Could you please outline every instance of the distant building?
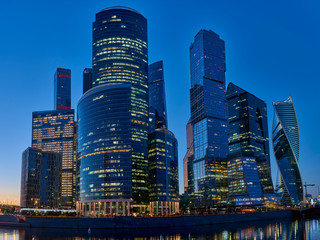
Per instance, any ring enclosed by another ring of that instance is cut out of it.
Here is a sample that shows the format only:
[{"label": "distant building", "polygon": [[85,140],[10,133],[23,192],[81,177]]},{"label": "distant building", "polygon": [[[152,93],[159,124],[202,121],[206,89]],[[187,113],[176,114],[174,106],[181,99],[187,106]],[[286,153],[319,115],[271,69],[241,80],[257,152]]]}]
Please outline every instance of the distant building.
[{"label": "distant building", "polygon": [[56,72],[54,76],[54,109],[57,110],[67,110],[71,109],[71,69],[57,68]]},{"label": "distant building", "polygon": [[[147,20],[138,12],[132,9],[124,7],[110,7],[97,12],[93,27],[93,45],[92,88],[83,95],[78,104],[78,166],[80,171],[79,178],[79,197],[77,205],[77,212],[82,215],[98,215],[105,214],[128,215],[131,211],[138,212],[145,212],[149,204],[147,182],[148,172],[148,163],[147,159],[148,149],[148,64],[147,31]],[[97,205],[99,201],[101,205],[100,212]]]},{"label": "distant building", "polygon": [[161,128],[168,129],[167,116],[166,107],[165,86],[163,70],[163,61],[159,61],[149,65],[148,72],[149,78],[148,76],[149,96],[149,117],[150,131]]},{"label": "distant building", "polygon": [[299,130],[297,118],[292,98],[290,96],[286,101],[273,102],[274,112],[274,117],[272,127],[272,141],[275,158],[279,168],[281,176],[281,187],[280,185],[282,195],[281,200],[282,204],[287,205],[299,205],[303,200],[303,188],[301,176],[298,164],[300,143],[299,138]]},{"label": "distant building", "polygon": [[61,179],[62,157],[61,153],[51,152],[46,152],[36,148],[31,148],[29,147],[23,152],[22,157],[21,187],[21,196],[20,204],[21,208],[33,208],[56,209],[60,209],[61,189]]},{"label": "distant building", "polygon": [[214,204],[225,203],[227,198],[228,190],[227,162],[228,148],[228,105],[226,100],[225,77],[226,66],[225,61],[225,43],[217,34],[210,30],[200,30],[195,37],[193,42],[190,47],[190,58],[191,80],[190,98],[191,104],[191,122],[193,129],[193,137],[194,159],[190,168],[192,174],[189,188],[192,195],[201,202],[200,205],[205,205],[210,206]]},{"label": "distant building", "polygon": [[188,172],[188,165],[192,163],[194,157],[193,140],[193,131],[192,126],[190,118],[186,126],[187,144],[187,152],[183,160],[183,164],[184,182],[184,189],[185,193],[188,193],[188,189],[189,183],[187,183],[191,180],[189,177],[190,173],[191,174],[189,170]]},{"label": "distant building", "polygon": [[[273,184],[271,177],[271,172],[269,148],[268,126],[267,113],[267,108],[266,103],[252,94],[244,90],[232,83],[229,83],[227,90],[227,97],[229,108],[229,152],[231,156],[235,153],[239,153],[241,156],[248,157],[252,157],[256,163],[257,167],[256,170],[258,174],[261,188],[261,192],[268,200],[268,194],[274,194]],[[233,191],[231,191],[229,186],[229,197],[233,197]],[[250,176],[243,175],[244,182]],[[253,175],[253,169],[247,173]]]},{"label": "distant building", "polygon": [[179,212],[179,204],[178,200],[179,196],[178,181],[178,143],[173,133],[165,129],[155,129],[148,137],[148,175],[149,184],[148,185],[149,189],[150,211],[152,214],[159,215],[167,215]]},{"label": "distant building", "polygon": [[43,111],[33,112],[32,117],[32,147],[46,151],[54,152],[62,154],[62,167],[61,172],[62,176],[61,197],[61,207],[65,209],[71,209],[75,207],[75,168],[74,145],[74,110],[50,110],[48,111]]},{"label": "distant building", "polygon": [[87,91],[92,88],[92,69],[90,68],[85,68],[83,72],[83,94]]}]

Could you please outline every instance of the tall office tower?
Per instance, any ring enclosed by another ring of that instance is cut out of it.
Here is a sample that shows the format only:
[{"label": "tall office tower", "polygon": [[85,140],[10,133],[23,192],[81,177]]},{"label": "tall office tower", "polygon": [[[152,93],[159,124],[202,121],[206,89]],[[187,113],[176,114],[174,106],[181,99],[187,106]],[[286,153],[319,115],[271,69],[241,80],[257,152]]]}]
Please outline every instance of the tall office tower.
[{"label": "tall office tower", "polygon": [[46,152],[36,148],[31,148],[29,147],[23,152],[22,157],[21,187],[20,204],[21,208],[33,208],[56,209],[60,208],[61,188],[61,176],[62,158],[61,153],[51,152]]},{"label": "tall office tower", "polygon": [[75,187],[74,176],[75,175],[74,168],[74,110],[52,110],[50,111],[45,111],[33,112],[32,127],[32,147],[40,149],[43,151],[48,151],[60,153],[62,154],[62,167],[61,174],[62,172],[61,201],[61,207],[65,209],[70,209],[74,208],[75,204],[74,185]]},{"label": "tall office tower", "polygon": [[178,197],[179,199],[178,178],[178,143],[173,133],[166,129],[162,128],[160,129],[156,129],[148,135],[149,142],[148,151],[148,159],[149,165],[148,170],[149,178],[148,176],[149,183],[150,213],[157,215],[166,215],[179,212],[179,204]]},{"label": "tall office tower", "polygon": [[[80,173],[80,196],[77,206],[78,214],[87,215],[104,213],[129,214],[131,209],[135,211],[144,211],[148,205],[147,171],[148,165],[147,157],[148,145],[148,66],[147,31],[147,20],[137,11],[123,7],[111,7],[96,13],[96,20],[93,24],[93,82],[91,91],[87,91],[80,100],[78,104],[78,158]],[[98,202],[102,203],[101,212],[94,211]]]},{"label": "tall office tower", "polygon": [[191,162],[192,163],[194,157],[193,140],[193,131],[191,121],[191,119],[190,118],[186,126],[187,144],[187,152],[183,160],[183,164],[184,182],[184,192],[187,193],[189,184],[188,183],[190,179],[189,180],[189,176],[190,172],[188,170],[188,166]]},{"label": "tall office tower", "polygon": [[71,69],[57,68],[56,72],[54,76],[54,108],[55,110],[59,110],[64,109],[62,110],[67,110],[71,109]]},{"label": "tall office tower", "polygon": [[[237,154],[233,160],[233,153],[241,153],[241,156],[246,157],[252,157],[255,159],[259,176],[262,192],[267,199],[269,194],[273,194],[274,192],[271,174],[269,148],[268,128],[267,111],[266,103],[252,94],[231,83],[227,87],[227,98],[229,107],[229,151],[230,155],[229,157],[230,161],[234,161],[238,158]],[[229,190],[229,196],[233,197],[233,192]],[[236,191],[234,196],[240,196]],[[245,176],[244,182],[249,176]],[[238,197],[238,202],[240,201]]]},{"label": "tall office tower", "polygon": [[83,72],[83,94],[87,91],[92,88],[92,69],[90,68],[85,68]]},{"label": "tall office tower", "polygon": [[229,154],[228,159],[228,163],[229,193],[229,199],[231,203],[237,206],[246,205],[262,205],[262,189],[259,177],[258,168],[256,159],[253,154],[247,153],[243,153],[240,151],[233,153]]},{"label": "tall office tower", "polygon": [[168,129],[167,118],[166,108],[165,87],[163,69],[163,61],[159,61],[149,65],[148,71],[149,101],[149,115],[150,127],[150,131],[161,128]]},{"label": "tall office tower", "polygon": [[225,73],[226,69],[225,62],[225,46],[224,41],[220,39],[219,35],[210,30],[200,30],[190,47],[191,88],[190,90],[191,112],[191,122],[193,129],[194,159],[192,165],[192,185],[190,186],[192,195],[206,201],[201,204],[211,205],[218,203],[227,198],[228,185],[227,168],[228,142],[228,113],[225,86]]},{"label": "tall office tower", "polygon": [[273,102],[274,112],[274,117],[272,127],[272,141],[275,158],[279,168],[281,176],[282,194],[281,202],[286,205],[299,205],[303,200],[303,189],[301,176],[298,164],[299,158],[299,149],[300,145],[299,140],[299,130],[297,118],[292,98],[290,96],[286,101]]}]

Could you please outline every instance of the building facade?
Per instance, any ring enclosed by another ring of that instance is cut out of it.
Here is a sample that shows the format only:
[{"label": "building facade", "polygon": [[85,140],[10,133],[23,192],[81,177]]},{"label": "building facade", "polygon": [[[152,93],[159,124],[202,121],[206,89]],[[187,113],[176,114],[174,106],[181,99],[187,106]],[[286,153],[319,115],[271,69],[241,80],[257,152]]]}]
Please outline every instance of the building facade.
[{"label": "building facade", "polygon": [[62,153],[50,152],[46,152],[36,148],[31,148],[29,147],[23,152],[22,157],[22,161],[21,184],[20,204],[21,208],[32,208],[55,209],[59,209],[61,205],[60,198],[61,200],[61,179],[62,157]]},{"label": "building facade", "polygon": [[167,117],[166,105],[165,88],[163,65],[163,61],[159,61],[152,64],[148,66],[148,77],[149,99],[149,111],[150,131],[153,131],[154,129],[158,129],[162,128],[166,129],[168,128]]},{"label": "building facade", "polygon": [[56,72],[54,76],[54,109],[56,110],[60,110],[62,109],[67,110],[71,109],[71,69],[57,68]]},{"label": "building facade", "polygon": [[[147,157],[148,149],[148,63],[147,38],[147,20],[135,10],[123,7],[112,7],[103,10],[96,14],[96,19],[93,25],[93,55],[92,88],[83,95],[78,104],[78,154],[80,193],[77,206],[78,214],[83,215],[118,214],[127,215],[131,211],[144,212],[148,205],[147,171],[148,165]],[[98,206],[99,202],[104,204]]]},{"label": "building facade", "polygon": [[192,172],[190,188],[191,193],[195,198],[207,201],[200,204],[210,205],[224,202],[227,197],[228,187],[227,166],[228,144],[228,107],[226,99],[225,78],[226,65],[225,64],[225,46],[224,42],[217,34],[210,30],[200,30],[190,47],[190,58],[191,80],[190,98],[191,104],[191,122],[193,129],[193,136],[194,158],[189,170]]},{"label": "building facade", "polygon": [[183,165],[184,183],[184,192],[187,193],[189,192],[189,182],[191,179],[189,178],[190,172],[188,169],[189,164],[192,163],[194,157],[193,140],[193,130],[191,122],[190,118],[186,126],[187,144],[187,152],[183,160]]},{"label": "building facade", "polygon": [[179,196],[178,181],[178,143],[173,133],[166,129],[155,129],[148,137],[148,175],[149,199],[150,203],[149,205],[150,213],[154,215],[167,215],[179,212],[179,204],[178,200]]},{"label": "building facade", "polygon": [[261,184],[259,176],[258,167],[256,159],[252,154],[246,153],[242,153],[241,151],[239,152],[229,154],[228,159],[228,176],[229,180],[228,187],[229,185],[229,190],[228,194],[230,203],[237,206],[250,205],[261,205],[263,201],[263,196]]},{"label": "building facade", "polygon": [[83,72],[83,94],[87,91],[92,88],[92,68],[85,68]]},{"label": "building facade", "polygon": [[303,200],[303,188],[301,176],[298,164],[299,158],[300,143],[299,136],[299,128],[295,109],[291,95],[286,101],[273,102],[274,112],[274,117],[272,127],[272,143],[276,161],[278,165],[281,177],[281,186],[282,192],[281,202],[285,205],[299,205]]},{"label": "building facade", "polygon": [[[227,90],[227,94],[229,118],[229,151],[230,155],[237,153],[241,153],[242,156],[254,158],[256,162],[258,175],[260,180],[261,192],[267,200],[269,194],[274,194],[274,190],[271,176],[271,172],[269,148],[268,125],[267,114],[267,108],[266,103],[252,94],[244,90],[232,83],[229,83]],[[229,197],[232,197],[233,191],[229,191]],[[251,175],[253,170],[248,172]],[[244,176],[244,182],[245,180],[246,176]]]},{"label": "building facade", "polygon": [[32,117],[32,147],[46,151],[54,152],[62,154],[62,168],[61,172],[62,176],[61,197],[61,207],[65,209],[73,209],[75,206],[75,168],[74,145],[74,110],[52,110],[50,111],[45,111],[33,112]]}]

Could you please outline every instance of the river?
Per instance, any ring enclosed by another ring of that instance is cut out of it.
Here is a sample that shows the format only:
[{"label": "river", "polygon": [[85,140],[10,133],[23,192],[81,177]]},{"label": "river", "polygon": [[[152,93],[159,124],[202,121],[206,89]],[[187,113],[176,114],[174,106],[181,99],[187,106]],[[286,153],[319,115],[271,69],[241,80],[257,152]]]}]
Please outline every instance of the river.
[{"label": "river", "polygon": [[267,239],[282,240],[320,240],[320,219],[313,219],[311,220],[299,220],[293,221],[289,220],[273,221],[262,221],[237,224],[217,224],[212,226],[208,226],[180,228],[150,229],[130,230],[102,230],[92,229],[91,232],[87,230],[71,230],[49,229],[28,229],[0,228],[0,240],[15,240],[30,239],[34,240],[51,239],[73,239],[77,240],[88,239],[135,239],[139,240],[150,239],[173,240],[186,239],[203,239],[226,240],[263,240]]}]

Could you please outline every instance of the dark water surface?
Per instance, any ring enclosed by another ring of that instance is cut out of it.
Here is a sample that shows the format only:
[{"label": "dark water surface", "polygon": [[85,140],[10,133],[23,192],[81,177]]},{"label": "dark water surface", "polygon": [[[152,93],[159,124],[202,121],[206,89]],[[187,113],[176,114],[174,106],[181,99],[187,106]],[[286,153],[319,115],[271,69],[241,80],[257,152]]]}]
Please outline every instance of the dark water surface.
[{"label": "dark water surface", "polygon": [[244,240],[258,240],[262,239],[289,240],[293,239],[312,240],[320,239],[320,219],[312,219],[314,220],[286,221],[266,221],[252,222],[240,224],[218,224],[210,226],[175,228],[142,229],[136,230],[100,230],[92,229],[90,234],[85,230],[73,230],[51,229],[26,229],[0,228],[0,240],[7,240],[32,239],[36,240],[41,239],[73,239],[77,240],[88,239],[157,239],[165,240],[194,239],[235,240],[235,239]]}]

